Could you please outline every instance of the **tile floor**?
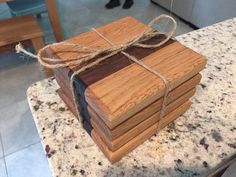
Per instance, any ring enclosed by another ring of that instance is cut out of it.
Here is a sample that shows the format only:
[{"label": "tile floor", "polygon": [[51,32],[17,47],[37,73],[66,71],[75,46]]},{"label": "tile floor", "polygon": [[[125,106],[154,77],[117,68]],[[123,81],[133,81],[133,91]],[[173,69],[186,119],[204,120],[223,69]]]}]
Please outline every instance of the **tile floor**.
[{"label": "tile floor", "polygon": [[[26,98],[26,90],[31,84],[37,81],[42,80],[45,76],[41,68],[35,60],[13,53],[9,53],[5,54],[0,54],[0,138],[0,177],[50,177],[51,175],[50,169],[42,147],[40,141]],[[132,16],[146,23],[154,17],[163,13],[169,13],[160,7],[153,4],[148,0],[136,0],[134,6],[129,10],[124,10],[119,7],[112,10],[108,10],[104,9],[104,5],[108,0],[70,0],[66,1],[62,0],[58,0],[59,11],[64,13],[60,13],[65,38],[67,38],[88,30],[92,27],[96,27],[123,17],[126,16]],[[44,31],[45,37],[45,42],[50,43],[55,41],[47,14],[43,14],[43,18],[37,20]],[[178,26],[176,36],[193,30],[192,28],[177,18]],[[0,20],[11,17],[7,7],[4,3],[0,3]],[[165,23],[161,24],[162,30],[165,26]]]}]

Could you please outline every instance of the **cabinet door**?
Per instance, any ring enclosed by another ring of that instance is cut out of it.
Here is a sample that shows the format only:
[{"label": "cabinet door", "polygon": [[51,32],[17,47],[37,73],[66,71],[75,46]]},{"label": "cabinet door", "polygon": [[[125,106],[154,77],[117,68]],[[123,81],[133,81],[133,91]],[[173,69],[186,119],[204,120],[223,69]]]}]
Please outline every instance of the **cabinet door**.
[{"label": "cabinet door", "polygon": [[236,0],[195,0],[195,2],[192,14],[191,21],[194,24],[199,27],[203,27],[228,19],[232,18],[236,16]]},{"label": "cabinet door", "polygon": [[[190,21],[193,7],[194,1],[195,0],[173,0],[173,13],[174,13],[180,17],[187,21]],[[152,1],[169,10],[170,10],[171,2],[171,0],[152,0]]]}]

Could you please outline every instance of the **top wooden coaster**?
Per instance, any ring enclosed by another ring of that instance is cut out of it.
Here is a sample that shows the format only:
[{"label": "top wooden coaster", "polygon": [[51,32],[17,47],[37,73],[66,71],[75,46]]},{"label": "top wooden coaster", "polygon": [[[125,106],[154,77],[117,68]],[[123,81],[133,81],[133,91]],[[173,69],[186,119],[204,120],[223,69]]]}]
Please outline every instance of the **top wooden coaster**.
[{"label": "top wooden coaster", "polygon": [[[86,89],[84,95],[87,102],[104,121],[109,128],[113,128],[121,123],[133,115],[159,98],[163,96],[164,90],[164,85],[162,80],[140,66],[130,61],[124,56],[121,54],[117,54],[96,66],[78,75],[78,78]],[[206,58],[186,47],[174,40],[170,40],[168,43],[157,49],[144,49],[134,47],[125,51],[130,54],[135,56],[148,66],[162,74],[169,82],[171,89],[173,89],[198,73],[203,69],[206,63]],[[147,26],[131,17],[127,17],[96,29],[115,44],[119,44],[127,42],[134,38],[144,30]],[[80,35],[67,40],[67,42],[75,43],[79,43],[85,46],[96,48],[105,48],[111,46],[108,43],[93,31],[89,31]],[[50,49],[50,54],[56,57],[65,59],[77,57],[76,47],[57,46]],[[161,35],[148,41],[147,43],[155,43],[165,38],[165,36]],[[55,53],[58,51],[70,51],[65,53]]]}]

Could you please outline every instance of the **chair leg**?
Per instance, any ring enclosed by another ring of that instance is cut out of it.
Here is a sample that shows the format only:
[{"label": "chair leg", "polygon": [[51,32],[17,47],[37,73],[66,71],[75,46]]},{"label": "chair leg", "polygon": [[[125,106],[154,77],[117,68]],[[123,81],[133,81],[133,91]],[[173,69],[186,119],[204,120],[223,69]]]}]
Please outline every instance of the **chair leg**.
[{"label": "chair leg", "polygon": [[40,37],[36,38],[31,39],[32,44],[36,52],[37,52],[42,48],[44,47],[44,43],[42,38]]},{"label": "chair leg", "polygon": [[[32,44],[36,52],[38,52],[40,49],[44,47],[44,43],[42,38],[40,37],[38,38],[31,39]],[[52,70],[45,67],[44,66],[44,70],[47,77],[52,77],[53,75]]]}]

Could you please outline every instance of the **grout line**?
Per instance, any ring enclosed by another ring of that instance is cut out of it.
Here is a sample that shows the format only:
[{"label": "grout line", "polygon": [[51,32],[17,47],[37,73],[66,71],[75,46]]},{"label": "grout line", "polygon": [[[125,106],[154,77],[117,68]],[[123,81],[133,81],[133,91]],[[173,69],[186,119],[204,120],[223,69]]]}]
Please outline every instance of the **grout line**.
[{"label": "grout line", "polygon": [[1,134],[0,132],[0,144],[2,149],[3,155],[3,160],[5,165],[5,169],[7,177],[9,176],[8,173],[7,166],[5,158],[5,154],[4,150],[3,145]]},{"label": "grout line", "polygon": [[40,140],[36,142],[21,148],[6,155],[4,156],[7,157],[22,150],[26,149],[30,147],[39,143],[41,143],[41,140]]}]

